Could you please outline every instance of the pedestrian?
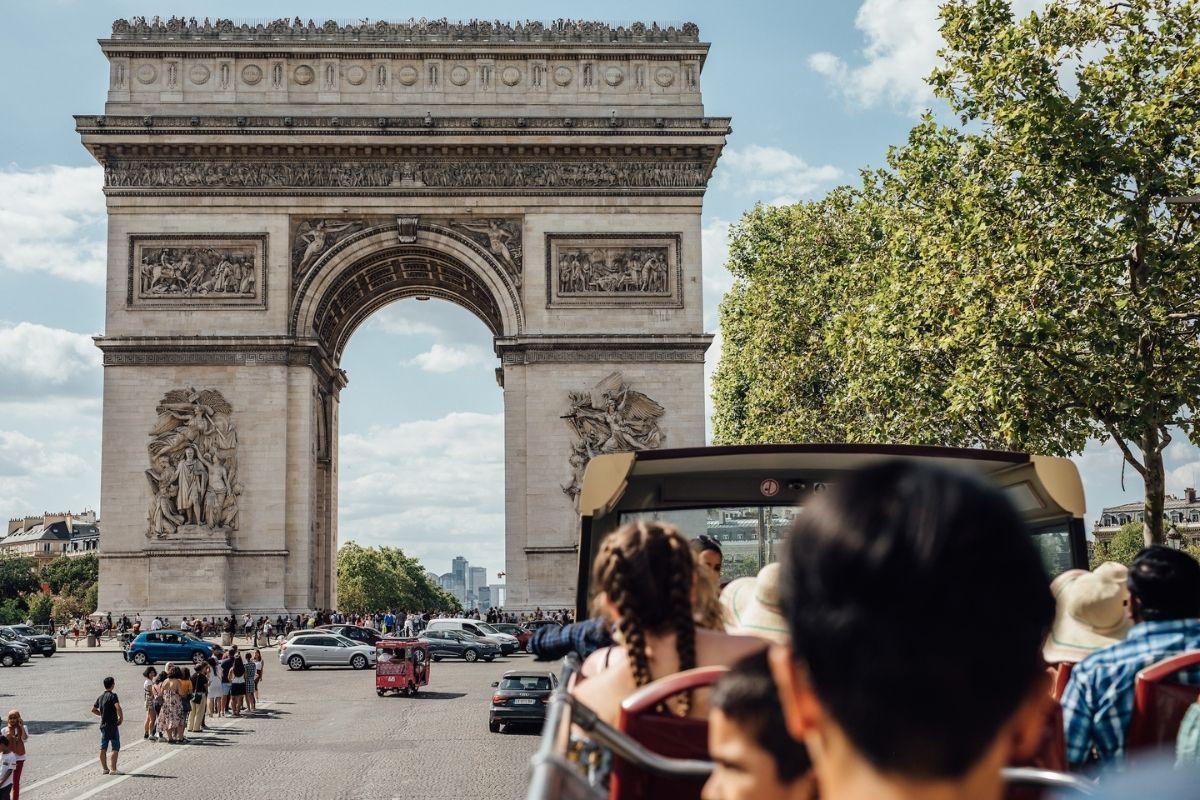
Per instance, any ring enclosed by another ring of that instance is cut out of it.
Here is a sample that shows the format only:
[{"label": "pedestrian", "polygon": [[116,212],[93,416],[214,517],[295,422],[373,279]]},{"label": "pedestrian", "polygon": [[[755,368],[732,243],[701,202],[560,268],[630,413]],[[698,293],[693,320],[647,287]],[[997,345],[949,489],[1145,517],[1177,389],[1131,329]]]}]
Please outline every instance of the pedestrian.
[{"label": "pedestrian", "polygon": [[[123,713],[118,696],[115,692],[115,679],[110,676],[103,679],[104,692],[95,701],[91,713],[100,718],[100,749],[99,760],[104,774],[120,774],[117,767],[120,748],[119,728],[123,721]],[[111,758],[107,755],[110,746],[112,750]]]},{"label": "pedestrian", "polygon": [[228,674],[228,680],[230,688],[230,697],[232,714],[236,717],[241,716],[247,686],[246,675],[246,668],[235,648],[231,648],[232,662]]},{"label": "pedestrian", "polygon": [[209,707],[208,714],[215,717],[222,717],[226,693],[226,688],[223,682],[221,665],[224,659],[223,650],[217,645],[207,662],[210,668],[208,679]]},{"label": "pedestrian", "polygon": [[16,765],[15,756],[10,747],[7,737],[0,735],[0,800],[10,800]]},{"label": "pedestrian", "polygon": [[26,742],[28,738],[28,732],[18,709],[13,709],[8,712],[5,727],[0,728],[0,734],[7,739],[15,760],[15,766],[12,778],[12,785],[11,796],[12,800],[19,800],[21,778],[26,758]]},{"label": "pedestrian", "polygon": [[255,700],[259,699],[259,692],[262,681],[265,663],[260,650],[256,649],[254,651],[255,672],[254,685]]},{"label": "pedestrian", "polygon": [[178,728],[177,742],[186,742],[185,729],[191,713],[193,686],[190,668],[183,667],[181,671],[179,692],[181,700],[181,722]]},{"label": "pedestrian", "polygon": [[193,694],[191,700],[191,711],[187,726],[187,732],[199,732],[203,730],[204,724],[210,668],[207,663],[201,663],[197,668],[193,680]]},{"label": "pedestrian", "polygon": [[157,672],[153,666],[147,666],[143,673],[144,679],[143,689],[146,714],[144,725],[144,738],[156,738],[156,721],[158,709],[157,698],[157,686],[156,682]]},{"label": "pedestrian", "polygon": [[257,665],[253,658],[253,653],[249,651],[245,652],[244,667],[245,700],[248,712],[256,709],[256,700],[254,694]]}]

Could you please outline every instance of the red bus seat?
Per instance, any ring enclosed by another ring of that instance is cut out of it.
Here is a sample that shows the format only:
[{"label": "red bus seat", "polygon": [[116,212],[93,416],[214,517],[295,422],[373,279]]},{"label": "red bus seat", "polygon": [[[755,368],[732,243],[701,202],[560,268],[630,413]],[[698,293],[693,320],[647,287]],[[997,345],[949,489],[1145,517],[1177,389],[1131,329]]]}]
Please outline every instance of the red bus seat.
[{"label": "red bus seat", "polygon": [[[615,728],[652,751],[665,757],[708,760],[708,721],[703,718],[683,718],[661,714],[658,709],[667,699],[683,692],[712,686],[728,669],[722,666],[697,668],[667,676],[643,687],[622,702]],[[615,756],[610,779],[610,800],[657,800],[664,798],[683,800],[698,800],[705,780],[672,778],[653,774]]]},{"label": "red bus seat", "polygon": [[1051,697],[1057,701],[1061,701],[1070,677],[1074,664],[1071,662],[1059,662],[1061,663],[1052,664],[1047,667],[1047,671],[1051,679]]},{"label": "red bus seat", "polygon": [[[1031,774],[1043,772],[1064,773],[1067,769],[1066,751],[1063,714],[1061,706],[1056,699],[1047,697],[1045,704],[1045,715],[1041,735],[1032,751],[1026,754],[1018,754],[1009,766],[1015,769],[1015,774]],[[1045,795],[1045,786],[1018,783],[1007,785],[1004,796],[1005,800],[1035,800]]]},{"label": "red bus seat", "polygon": [[1200,665],[1200,651],[1191,651],[1165,659],[1142,670],[1137,674],[1134,693],[1134,708],[1126,739],[1126,751],[1153,748],[1175,742],[1182,719],[1187,710],[1197,700],[1198,686],[1168,682],[1167,679],[1183,670]]}]

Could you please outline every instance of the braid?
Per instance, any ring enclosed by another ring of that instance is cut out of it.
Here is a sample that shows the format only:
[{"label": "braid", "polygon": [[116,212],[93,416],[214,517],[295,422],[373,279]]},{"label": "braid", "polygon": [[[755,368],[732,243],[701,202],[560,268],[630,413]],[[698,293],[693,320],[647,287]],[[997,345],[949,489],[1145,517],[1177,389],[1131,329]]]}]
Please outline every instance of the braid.
[{"label": "braid", "polygon": [[627,561],[619,547],[615,547],[612,551],[609,567],[610,600],[616,608],[620,617],[619,630],[629,655],[629,662],[635,683],[639,688],[650,682],[651,677],[646,649],[645,632],[633,598],[625,585],[628,572]]},{"label": "braid", "polygon": [[[684,671],[692,668],[696,665],[695,629],[691,601],[694,567],[693,559],[690,548],[687,544],[679,541],[672,541],[673,565],[669,590],[669,606],[672,618],[671,623],[676,635],[676,650],[679,661],[679,670]],[[686,716],[690,711],[692,703],[691,691],[684,693],[680,698],[680,716]]]}]

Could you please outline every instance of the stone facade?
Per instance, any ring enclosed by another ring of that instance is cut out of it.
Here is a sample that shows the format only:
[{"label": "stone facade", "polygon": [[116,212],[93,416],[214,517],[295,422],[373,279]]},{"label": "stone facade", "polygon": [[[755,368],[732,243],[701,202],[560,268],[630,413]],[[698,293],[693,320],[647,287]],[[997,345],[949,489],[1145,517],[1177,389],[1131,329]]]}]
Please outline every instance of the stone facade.
[{"label": "stone facade", "polygon": [[[492,330],[504,397],[507,604],[510,608],[566,606],[573,599],[578,519],[569,489],[587,456],[625,447],[703,444],[703,353],[700,211],[705,188],[729,131],[729,119],[704,117],[698,77],[708,50],[693,26],[663,29],[652,25],[384,23],[354,26],[281,21],[251,28],[217,20],[119,21],[101,45],[110,65],[105,113],[75,118],[83,143],[105,168],[109,215],[105,368],[102,497],[107,529],[101,553],[101,608],[118,612],[204,613],[295,611],[334,606],[337,533],[337,426],[341,352],[356,328],[381,306],[405,297],[434,296],[464,305]],[[170,439],[167,463],[148,462],[148,442]],[[236,426],[236,449],[214,446],[218,427]],[[236,461],[236,476],[222,493],[222,466]],[[220,394],[223,412],[198,398]],[[180,512],[199,501],[196,521]]]}]

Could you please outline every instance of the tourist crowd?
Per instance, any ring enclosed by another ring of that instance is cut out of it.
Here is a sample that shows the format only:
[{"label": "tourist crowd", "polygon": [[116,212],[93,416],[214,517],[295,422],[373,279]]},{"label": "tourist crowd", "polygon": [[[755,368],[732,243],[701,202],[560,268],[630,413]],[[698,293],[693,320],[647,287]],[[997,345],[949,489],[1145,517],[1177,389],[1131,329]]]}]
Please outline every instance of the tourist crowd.
[{"label": "tourist crowd", "polygon": [[[664,701],[660,714],[708,720],[708,754],[716,765],[702,793],[709,800],[792,798],[1000,798],[1003,766],[1037,766],[1055,721],[1071,769],[1104,775],[1124,764],[1136,674],[1167,656],[1200,649],[1200,563],[1184,552],[1161,546],[1146,547],[1127,569],[1116,564],[1065,573],[1051,584],[1021,517],[1002,493],[960,473],[897,461],[858,470],[806,505],[784,544],[780,563],[720,588],[721,547],[706,537],[690,542],[669,524],[639,520],[605,538],[594,566],[595,618],[534,634],[533,651],[546,660],[574,651],[584,658],[570,693],[603,722],[616,726],[622,702],[651,681],[695,667],[722,666],[730,668],[712,689],[687,690]],[[606,785],[615,757],[591,730],[571,729],[567,755],[592,782]],[[1189,711],[1180,733],[1179,761],[1195,764],[1200,755],[1200,703]],[[1182,671],[1171,680],[1200,687],[1199,667]]]}]

